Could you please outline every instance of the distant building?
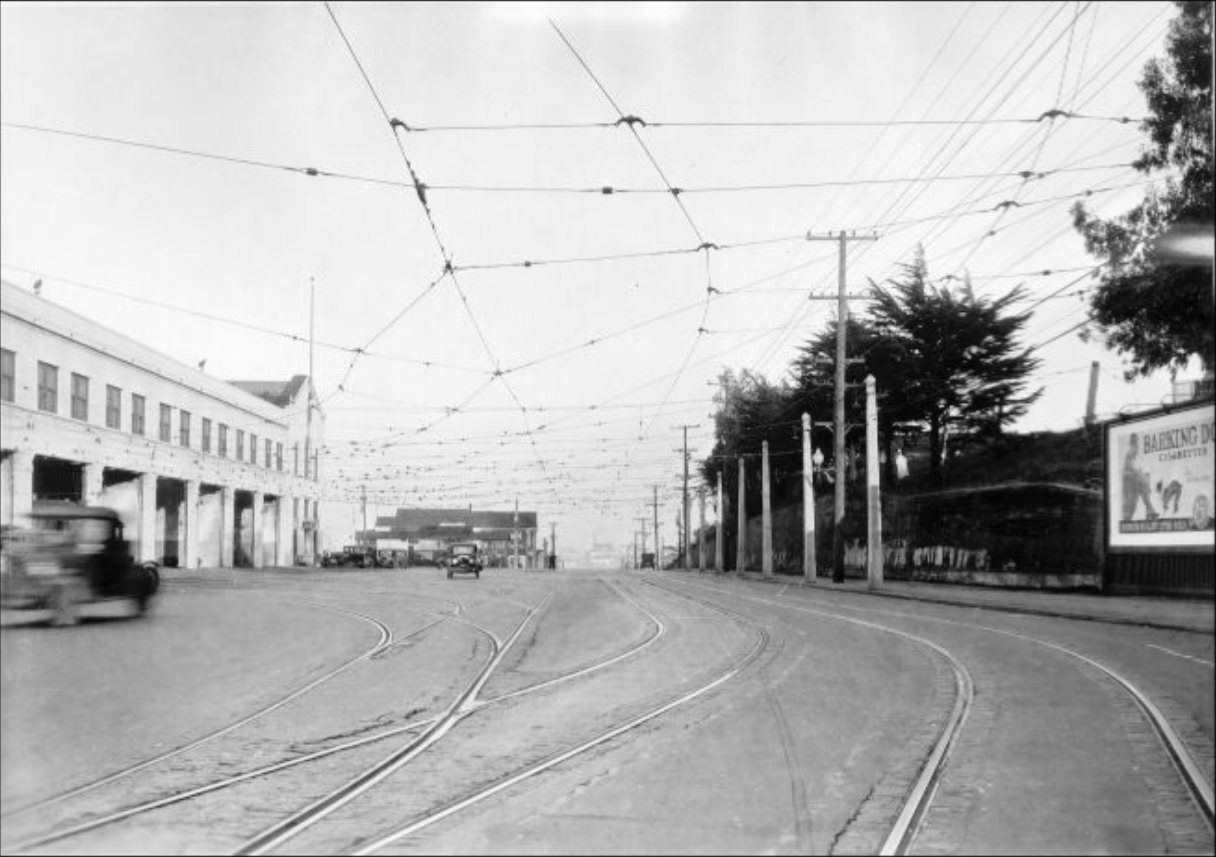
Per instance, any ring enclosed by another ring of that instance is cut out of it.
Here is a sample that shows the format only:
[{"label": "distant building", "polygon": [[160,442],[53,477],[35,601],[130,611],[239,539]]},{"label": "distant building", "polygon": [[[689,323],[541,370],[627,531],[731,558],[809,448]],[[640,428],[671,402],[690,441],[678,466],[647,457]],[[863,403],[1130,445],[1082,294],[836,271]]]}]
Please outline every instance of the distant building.
[{"label": "distant building", "polygon": [[17,526],[40,501],[64,500],[117,509],[138,558],[179,566],[287,565],[313,561],[319,533],[317,451],[323,438],[324,421],[307,375],[280,382],[226,382],[160,353],[9,282],[0,282],[0,523]]},{"label": "distant building", "polygon": [[459,542],[476,542],[484,554],[488,565],[509,565],[516,552],[516,538],[522,563],[532,567],[537,561],[537,513],[533,511],[475,511],[471,509],[417,509],[399,508],[395,515],[377,517],[374,532],[359,535],[361,541],[401,540],[409,542],[417,558],[428,561],[447,550],[450,545]]}]

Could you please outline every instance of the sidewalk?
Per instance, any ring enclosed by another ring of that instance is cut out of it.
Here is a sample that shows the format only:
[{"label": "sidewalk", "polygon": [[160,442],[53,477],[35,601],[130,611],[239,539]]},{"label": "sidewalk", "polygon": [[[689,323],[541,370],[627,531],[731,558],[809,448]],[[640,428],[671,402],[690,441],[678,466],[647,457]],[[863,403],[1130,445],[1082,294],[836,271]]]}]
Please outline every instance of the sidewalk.
[{"label": "sidewalk", "polygon": [[[877,590],[870,590],[867,580],[851,578],[835,585],[829,577],[820,577],[813,583],[805,584],[801,576],[774,575],[766,581],[760,572],[745,571],[741,573],[727,572],[724,576],[788,586],[806,586],[864,597],[887,597],[1029,614],[1143,626],[1208,634],[1216,634],[1216,603],[1211,600],[1149,596],[1132,596],[1014,589],[921,582],[887,581]],[[707,572],[706,576],[717,576],[715,572]],[[694,576],[700,574],[695,570],[688,573]]]}]

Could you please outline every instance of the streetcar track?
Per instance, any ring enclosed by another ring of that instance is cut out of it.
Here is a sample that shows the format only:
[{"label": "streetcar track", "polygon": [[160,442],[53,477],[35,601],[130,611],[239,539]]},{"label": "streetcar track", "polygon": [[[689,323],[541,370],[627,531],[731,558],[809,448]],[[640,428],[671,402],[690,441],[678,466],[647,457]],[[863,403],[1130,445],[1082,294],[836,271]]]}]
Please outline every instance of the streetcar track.
[{"label": "streetcar track", "polygon": [[300,602],[308,606],[348,615],[368,622],[378,627],[381,633],[380,638],[373,647],[300,688],[238,720],[211,732],[191,742],[62,793],[14,808],[0,817],[11,819],[85,794],[209,743],[282,707],[361,662],[372,657],[386,648],[392,642],[392,631],[379,620],[347,609],[313,602]]},{"label": "streetcar track", "polygon": [[540,604],[530,610],[505,641],[486,629],[465,620],[459,620],[478,628],[489,636],[493,645],[493,654],[474,679],[449,706],[417,739],[390,754],[343,785],[248,840],[232,853],[242,855],[263,854],[291,839],[375,786],[446,735],[464,717],[466,704],[473,699],[532,618],[547,605],[552,596],[552,590]]},{"label": "streetcar track", "polygon": [[[908,621],[929,621],[1011,637],[1048,648],[1080,661],[1096,670],[1130,697],[1159,740],[1163,750],[1209,830],[1216,830],[1213,817],[1213,788],[1175,727],[1146,693],[1119,673],[1096,660],[1060,644],[1014,631],[936,616],[904,613],[897,611],[838,604],[837,608],[871,614],[889,615]],[[827,616],[835,615],[813,608],[744,595],[747,600]],[[740,595],[736,592],[707,587],[718,594]],[[905,841],[909,845],[915,833],[914,828]],[[843,616],[836,616],[849,621],[863,621]],[[923,818],[928,803],[918,815]],[[947,758],[943,757],[938,763],[944,765]],[[881,853],[902,853],[885,850]]]},{"label": "streetcar track", "polygon": [[[857,624],[900,636],[928,647],[943,657],[954,672],[956,693],[951,712],[935,744],[908,794],[896,819],[877,852],[883,855],[904,854],[909,850],[918,828],[932,802],[942,778],[947,760],[962,730],[974,698],[974,684],[964,664],[945,648],[936,643],[905,631],[873,622],[814,609],[744,596],[749,600],[798,610]],[[702,586],[719,595],[736,594]],[[647,581],[650,585],[670,591],[674,591],[651,581]]]},{"label": "streetcar track", "polygon": [[[163,808],[340,753],[356,749],[410,732],[416,732],[436,724],[441,715],[379,732],[300,756],[284,760],[152,801],[130,807],[14,844],[6,853],[16,853],[26,851],[92,831],[108,825]],[[665,634],[667,628],[660,620],[612,582],[604,580],[604,584],[654,623],[656,631],[637,645],[607,660],[501,695],[481,700],[471,700],[460,719],[482,708],[535,692],[594,673],[640,653]],[[373,657],[451,617],[446,615],[398,641],[385,643],[366,657]],[[457,619],[461,623],[474,627],[495,639],[493,634],[472,623]]]},{"label": "streetcar track", "polygon": [[[393,843],[571,759],[637,728],[677,708],[688,704],[730,680],[753,664],[768,647],[771,639],[767,630],[745,615],[713,603],[662,587],[658,587],[669,594],[698,602],[716,611],[727,615],[755,629],[757,633],[757,639],[753,649],[721,675],[678,697],[654,708],[573,747],[549,756],[472,793],[460,797],[402,826],[380,835],[350,852],[355,855],[372,854]],[[468,711],[462,716],[469,716],[474,711]]]}]

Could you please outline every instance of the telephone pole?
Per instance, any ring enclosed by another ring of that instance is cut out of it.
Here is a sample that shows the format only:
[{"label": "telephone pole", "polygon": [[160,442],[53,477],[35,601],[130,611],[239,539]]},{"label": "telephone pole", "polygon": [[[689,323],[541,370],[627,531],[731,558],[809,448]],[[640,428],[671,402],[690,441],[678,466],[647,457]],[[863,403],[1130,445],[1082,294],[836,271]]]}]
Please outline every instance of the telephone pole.
[{"label": "telephone pole", "polygon": [[689,428],[698,428],[699,424],[686,424],[678,427],[683,429],[683,479],[682,502],[683,533],[681,547],[684,559],[682,568],[686,571],[691,571],[689,544],[690,537],[689,520],[688,468],[689,459],[687,435]]},{"label": "telephone pole", "polygon": [[661,566],[662,558],[659,537],[658,500],[657,494],[658,490],[658,486],[656,484],[653,488],[654,495],[653,504],[653,514],[655,539],[656,571],[661,570]]},{"label": "telephone pole", "polygon": [[844,582],[844,561],[842,531],[845,517],[845,432],[845,407],[848,304],[849,296],[846,289],[846,266],[847,244],[849,240],[877,240],[878,235],[864,236],[848,235],[842,230],[836,235],[816,236],[809,232],[806,237],[808,241],[837,241],[839,246],[837,311],[836,362],[834,404],[835,495],[833,538],[833,582]]},{"label": "telephone pole", "polygon": [[648,520],[645,516],[635,518],[635,520],[641,523],[641,553],[643,557],[646,552],[646,544],[647,532],[646,527]]}]

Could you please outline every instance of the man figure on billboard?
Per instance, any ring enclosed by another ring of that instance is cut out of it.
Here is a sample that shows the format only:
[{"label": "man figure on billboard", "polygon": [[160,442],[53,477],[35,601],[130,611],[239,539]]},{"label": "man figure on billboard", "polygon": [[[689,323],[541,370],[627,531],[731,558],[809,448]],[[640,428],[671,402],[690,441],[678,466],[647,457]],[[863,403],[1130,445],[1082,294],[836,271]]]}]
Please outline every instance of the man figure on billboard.
[{"label": "man figure on billboard", "polygon": [[1151,502],[1151,478],[1147,470],[1141,469],[1139,465],[1139,437],[1137,433],[1132,433],[1129,438],[1127,452],[1124,458],[1122,488],[1123,520],[1133,520],[1138,502],[1142,497],[1146,510],[1146,520],[1154,520],[1159,517]]}]

